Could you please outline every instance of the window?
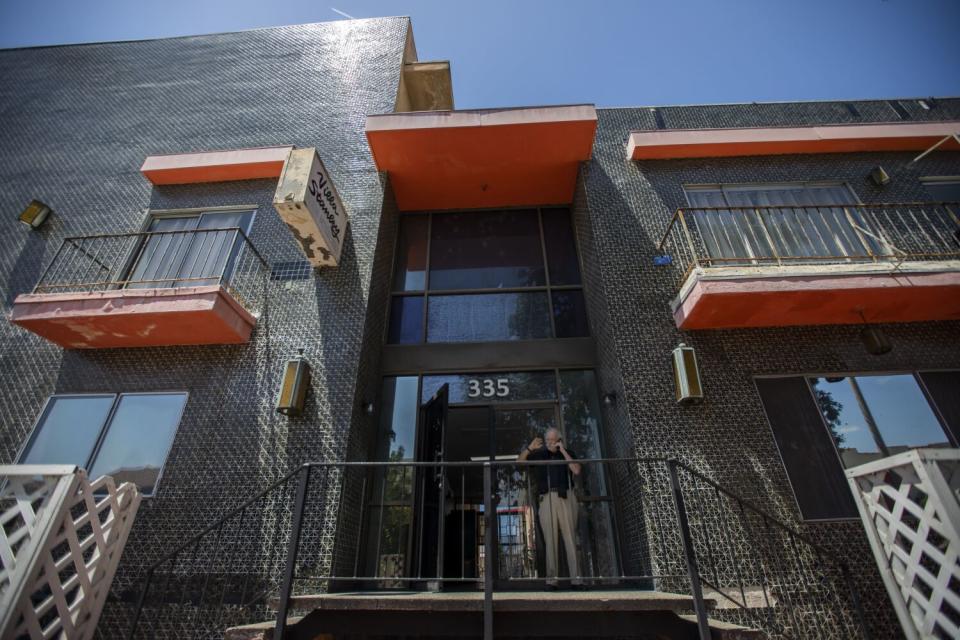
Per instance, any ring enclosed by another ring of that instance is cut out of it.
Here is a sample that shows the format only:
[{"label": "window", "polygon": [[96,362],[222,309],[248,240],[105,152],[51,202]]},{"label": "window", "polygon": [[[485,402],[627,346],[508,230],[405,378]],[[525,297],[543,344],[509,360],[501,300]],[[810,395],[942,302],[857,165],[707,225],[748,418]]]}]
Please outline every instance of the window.
[{"label": "window", "polygon": [[116,482],[134,481],[145,495],[153,494],[174,438],[187,398],[187,393],[126,393],[122,394],[58,395],[49,399],[19,459],[19,464],[71,464],[86,469],[92,480],[106,474],[112,476]]},{"label": "window", "polygon": [[709,185],[684,187],[690,207],[688,215],[709,256],[718,259],[721,265],[748,264],[754,259],[769,259],[773,256],[821,259],[863,259],[883,251],[876,234],[853,205],[857,205],[856,196],[846,184],[793,183],[789,184],[728,185]]},{"label": "window", "polygon": [[852,467],[914,448],[951,446],[949,439],[926,398],[917,379],[911,374],[869,375],[809,378],[809,382],[819,409],[845,467]]},{"label": "window", "polygon": [[244,234],[248,233],[254,214],[252,210],[181,213],[156,215],[151,219],[147,232],[155,232],[144,240],[132,262],[128,279],[128,288],[155,288],[212,285],[229,278],[243,239],[231,228],[239,228]]},{"label": "window", "polygon": [[525,340],[588,336],[589,332],[578,257],[569,209],[540,209],[404,215],[400,221],[387,342],[395,344]]},{"label": "window", "polygon": [[960,385],[960,372],[914,373],[765,378],[756,378],[756,384],[778,448],[803,517],[810,520],[854,518],[857,514],[843,470],[913,448],[955,446],[960,420],[956,392]]},{"label": "window", "polygon": [[943,202],[960,203],[960,176],[947,176],[943,177],[927,177],[921,178],[921,182],[934,201]]}]

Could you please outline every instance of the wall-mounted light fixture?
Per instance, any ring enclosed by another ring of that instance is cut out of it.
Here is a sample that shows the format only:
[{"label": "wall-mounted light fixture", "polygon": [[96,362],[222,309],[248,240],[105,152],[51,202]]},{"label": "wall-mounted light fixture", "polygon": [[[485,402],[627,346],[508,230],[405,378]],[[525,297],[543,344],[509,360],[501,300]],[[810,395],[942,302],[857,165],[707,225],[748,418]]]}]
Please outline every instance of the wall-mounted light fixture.
[{"label": "wall-mounted light fixture", "polygon": [[673,367],[676,390],[676,398],[678,403],[685,404],[701,400],[703,395],[700,376],[694,349],[681,342],[672,352]]},{"label": "wall-mounted light fixture", "polygon": [[363,411],[366,415],[373,416],[375,409],[374,403],[368,400],[364,399],[361,403],[361,407]]},{"label": "wall-mounted light fixture", "polygon": [[276,405],[276,411],[287,416],[296,416],[302,413],[305,403],[306,393],[309,386],[309,365],[303,355],[303,349],[298,349],[298,355],[290,358],[285,364],[279,393]]},{"label": "wall-mounted light fixture", "polygon": [[860,338],[866,349],[872,355],[882,355],[892,351],[892,345],[882,330],[878,327],[867,326],[863,328],[860,334]]},{"label": "wall-mounted light fixture", "polygon": [[890,175],[885,171],[883,167],[878,165],[870,171],[870,178],[873,183],[878,186],[883,186],[887,184],[891,181]]},{"label": "wall-mounted light fixture", "polygon": [[43,224],[52,211],[49,206],[38,200],[32,200],[23,211],[19,214],[19,221],[33,228],[37,228]]},{"label": "wall-mounted light fixture", "polygon": [[606,394],[602,397],[602,402],[604,406],[608,407],[612,407],[616,405],[617,400],[617,396],[615,392],[611,392]]},{"label": "wall-mounted light fixture", "polygon": [[858,309],[858,313],[863,321],[864,325],[860,333],[860,339],[868,353],[877,356],[886,354],[892,350],[892,345],[881,328],[867,323],[862,309]]}]

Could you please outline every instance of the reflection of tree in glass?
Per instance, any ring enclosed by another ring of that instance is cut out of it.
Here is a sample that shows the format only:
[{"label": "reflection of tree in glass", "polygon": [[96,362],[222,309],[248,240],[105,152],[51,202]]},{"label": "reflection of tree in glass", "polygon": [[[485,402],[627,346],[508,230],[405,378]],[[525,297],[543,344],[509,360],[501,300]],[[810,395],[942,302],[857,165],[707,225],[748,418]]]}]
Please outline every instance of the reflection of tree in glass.
[{"label": "reflection of tree in glass", "polygon": [[514,294],[515,300],[507,320],[509,339],[517,339],[541,337],[550,337],[550,331],[547,327],[549,320],[546,313],[547,309],[543,301],[545,294],[539,293],[526,293]]},{"label": "reflection of tree in glass", "polygon": [[379,550],[380,564],[379,575],[384,577],[395,576],[402,576],[405,571],[405,562],[407,543],[410,525],[410,509],[406,507],[385,507],[383,511],[383,520]]},{"label": "reflection of tree in glass", "polygon": [[838,432],[842,422],[841,417],[843,408],[843,404],[835,399],[833,397],[829,391],[817,387],[817,381],[814,381],[814,390],[816,401],[834,440],[836,446],[840,448],[845,440],[845,434]]},{"label": "reflection of tree in glass", "polygon": [[[410,484],[412,477],[412,468],[404,466],[393,466],[386,469],[386,485],[383,492],[386,500],[390,501],[407,499],[410,494]],[[400,462],[406,459],[404,446],[400,446],[394,451],[389,454],[388,459],[391,462]]]}]

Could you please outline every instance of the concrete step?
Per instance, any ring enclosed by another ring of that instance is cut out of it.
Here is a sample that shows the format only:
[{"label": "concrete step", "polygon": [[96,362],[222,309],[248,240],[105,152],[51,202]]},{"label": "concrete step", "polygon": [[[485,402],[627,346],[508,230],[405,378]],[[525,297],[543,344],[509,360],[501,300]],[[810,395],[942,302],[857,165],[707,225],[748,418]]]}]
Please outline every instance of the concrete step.
[{"label": "concrete step", "polygon": [[[767,636],[763,631],[713,619],[708,619],[711,631],[711,636],[713,640],[766,640]],[[694,627],[697,623],[697,619],[696,615],[690,614],[682,614],[677,617],[690,622]]]},{"label": "concrete step", "polygon": [[[607,591],[499,592],[494,594],[494,629],[497,637],[531,637],[542,634],[552,637],[634,637],[646,640],[693,640],[697,637],[695,616],[690,615],[693,600],[687,595],[653,591]],[[479,638],[482,627],[483,592],[386,592],[382,591],[303,595],[292,598],[291,609],[305,615],[288,619],[313,640],[334,640],[339,633],[367,633],[380,636],[390,634]],[[767,636],[763,632],[711,619],[712,640],[763,640]],[[275,622],[267,622],[227,629],[225,640],[272,640]],[[706,602],[711,609],[716,603],[711,599]]]},{"label": "concrete step", "polygon": [[[688,595],[648,590],[588,590],[584,591],[500,591],[493,594],[495,612],[543,612],[545,600],[568,612],[617,611],[670,611],[677,612],[690,611],[693,607],[693,599]],[[291,597],[290,611],[335,610],[364,611],[413,611],[474,612],[483,610],[484,594],[480,591],[447,592],[414,591],[406,592],[349,592],[303,595]],[[705,599],[708,607],[713,608],[717,602],[712,599]],[[272,599],[270,604],[276,610],[278,600]]]},{"label": "concrete step", "polygon": [[[712,640],[767,640],[767,635],[762,631],[732,624],[713,619],[709,619]],[[275,625],[274,621],[265,622],[226,629],[225,640],[273,640]],[[676,615],[680,620],[686,623],[687,628],[682,637],[696,637],[696,615]],[[330,634],[315,635],[311,640],[336,640],[335,636]],[[288,625],[292,626],[297,624],[303,618],[298,616],[288,618]]]}]

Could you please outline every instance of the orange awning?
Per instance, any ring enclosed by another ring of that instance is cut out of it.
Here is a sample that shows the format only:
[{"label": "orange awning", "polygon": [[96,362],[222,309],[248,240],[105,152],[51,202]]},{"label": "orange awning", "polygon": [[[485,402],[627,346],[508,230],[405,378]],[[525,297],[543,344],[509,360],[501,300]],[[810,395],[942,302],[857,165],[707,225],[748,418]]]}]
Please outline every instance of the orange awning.
[{"label": "orange awning", "polygon": [[366,133],[377,169],[389,173],[400,210],[452,209],[557,204],[566,204],[572,201],[579,163],[590,159],[596,126],[596,111],[592,105],[454,111],[395,113],[367,117]]},{"label": "orange awning", "polygon": [[242,180],[268,178],[278,178],[292,146],[270,147],[147,156],[140,171],[155,185],[180,184]]},{"label": "orange awning", "polygon": [[[795,127],[683,130],[634,131],[630,133],[627,144],[627,157],[632,160],[725,157],[757,155],[801,154],[880,151],[923,151],[947,137],[960,133],[960,122],[938,122],[934,123],[897,123]],[[943,150],[960,148],[956,140],[949,140],[938,148]]]}]

